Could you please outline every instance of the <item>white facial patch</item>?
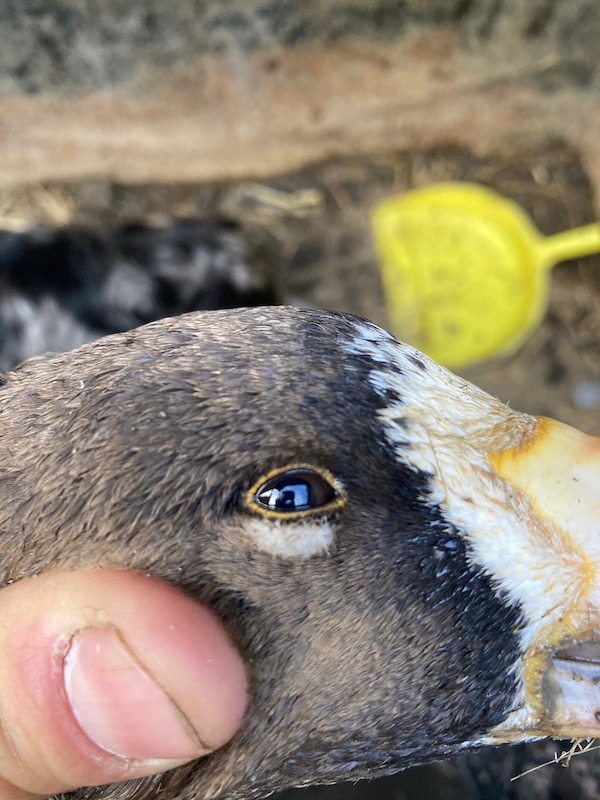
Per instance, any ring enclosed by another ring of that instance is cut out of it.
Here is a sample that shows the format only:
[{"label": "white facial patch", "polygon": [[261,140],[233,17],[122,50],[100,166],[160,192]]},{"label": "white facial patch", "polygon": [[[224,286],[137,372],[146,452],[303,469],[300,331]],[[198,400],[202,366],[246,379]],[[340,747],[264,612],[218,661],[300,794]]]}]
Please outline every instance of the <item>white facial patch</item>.
[{"label": "white facial patch", "polygon": [[266,517],[259,517],[249,516],[244,519],[242,530],[259,550],[273,556],[288,558],[304,559],[316,555],[326,553],[334,544],[336,523],[325,517],[319,518],[309,518],[293,521],[283,521]]},{"label": "white facial patch", "polygon": [[[536,642],[544,641],[544,636],[577,601],[582,592],[585,556],[575,544],[534,511],[527,495],[509,484],[494,471],[489,454],[523,447],[534,438],[538,424],[535,418],[513,411],[481,390],[447,371],[410,346],[400,343],[387,333],[365,323],[356,325],[356,336],[344,346],[348,352],[369,357],[374,365],[369,377],[374,390],[387,403],[379,413],[387,440],[393,447],[398,461],[428,476],[429,493],[422,501],[440,509],[443,516],[469,543],[472,561],[489,575],[499,594],[520,606],[526,623],[520,633],[520,643],[524,652]],[[516,704],[527,705],[522,693]]]}]

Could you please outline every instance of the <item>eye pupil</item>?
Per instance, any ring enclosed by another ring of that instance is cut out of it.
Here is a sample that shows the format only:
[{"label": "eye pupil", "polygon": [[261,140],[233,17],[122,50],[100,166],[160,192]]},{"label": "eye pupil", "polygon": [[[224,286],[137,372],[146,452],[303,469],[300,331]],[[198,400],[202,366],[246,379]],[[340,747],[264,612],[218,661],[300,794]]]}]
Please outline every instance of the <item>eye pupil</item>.
[{"label": "eye pupil", "polygon": [[258,493],[258,500],[263,504],[273,509],[290,510],[302,510],[309,508],[313,505],[311,488],[307,482],[301,481],[286,484],[282,481],[280,482],[285,484],[281,488],[277,487],[269,488]]},{"label": "eye pupil", "polygon": [[283,512],[295,512],[316,509],[334,500],[338,496],[335,488],[320,474],[307,470],[289,470],[263,483],[255,494],[255,501],[258,505],[271,510]]}]

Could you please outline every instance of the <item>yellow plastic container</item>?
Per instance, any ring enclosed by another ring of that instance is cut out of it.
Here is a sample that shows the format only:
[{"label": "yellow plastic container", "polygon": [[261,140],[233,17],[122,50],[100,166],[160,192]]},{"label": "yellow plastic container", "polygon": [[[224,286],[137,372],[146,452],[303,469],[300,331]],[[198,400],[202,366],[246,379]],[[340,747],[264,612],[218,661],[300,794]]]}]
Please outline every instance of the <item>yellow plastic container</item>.
[{"label": "yellow plastic container", "polygon": [[600,251],[600,224],[593,224],[549,237],[542,236],[519,206],[482,187],[466,182],[433,185],[384,200],[373,212],[372,221],[392,331],[446,366],[460,368],[497,355],[505,355],[515,350],[539,324],[546,309],[550,268],[557,262]]}]

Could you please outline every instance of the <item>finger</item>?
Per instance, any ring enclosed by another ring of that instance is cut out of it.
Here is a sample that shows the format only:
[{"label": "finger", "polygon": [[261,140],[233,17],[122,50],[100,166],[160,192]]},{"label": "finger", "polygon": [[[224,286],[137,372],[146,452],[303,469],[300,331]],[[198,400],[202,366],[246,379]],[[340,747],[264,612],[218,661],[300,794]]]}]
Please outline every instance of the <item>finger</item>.
[{"label": "finger", "polygon": [[[14,800],[23,800],[22,791],[45,796],[78,787],[116,781],[158,772],[202,755],[224,744],[238,729],[247,705],[247,684],[244,666],[221,625],[208,610],[190,600],[175,588],[139,574],[108,570],[91,572],[49,573],[0,589],[0,776],[15,789]],[[0,791],[1,798],[14,798]]]}]

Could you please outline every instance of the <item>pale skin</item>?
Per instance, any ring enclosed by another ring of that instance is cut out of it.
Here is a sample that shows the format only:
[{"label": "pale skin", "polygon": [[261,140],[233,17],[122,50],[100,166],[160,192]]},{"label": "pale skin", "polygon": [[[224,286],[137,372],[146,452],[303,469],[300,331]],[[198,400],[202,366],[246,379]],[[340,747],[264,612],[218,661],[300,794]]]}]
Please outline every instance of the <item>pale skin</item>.
[{"label": "pale skin", "polygon": [[221,625],[209,611],[170,586],[140,574],[111,570],[66,573],[50,572],[0,589],[0,800],[25,800],[47,796],[80,787],[112,782],[157,773],[205,754],[227,742],[241,725],[249,701],[245,666]]}]

